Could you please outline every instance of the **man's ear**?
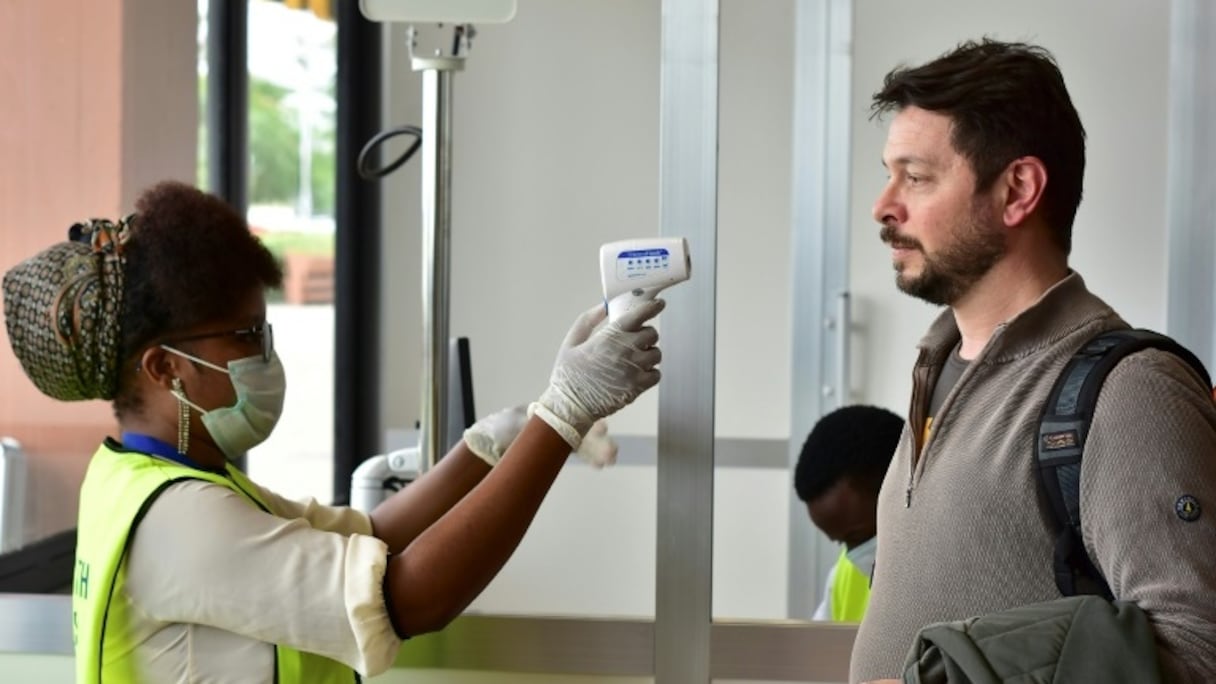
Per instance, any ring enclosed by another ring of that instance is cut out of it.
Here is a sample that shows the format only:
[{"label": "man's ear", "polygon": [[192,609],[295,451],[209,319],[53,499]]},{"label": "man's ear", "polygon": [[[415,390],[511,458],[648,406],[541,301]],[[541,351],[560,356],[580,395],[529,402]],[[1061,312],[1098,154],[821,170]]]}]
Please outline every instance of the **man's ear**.
[{"label": "man's ear", "polygon": [[1002,216],[1005,226],[1012,227],[1022,225],[1038,208],[1042,200],[1048,180],[1046,168],[1040,159],[1032,155],[1016,159],[1010,163],[1002,175],[1000,181],[1003,185],[1004,193]]},{"label": "man's ear", "polygon": [[139,362],[140,372],[146,376],[148,380],[161,387],[167,389],[171,389],[173,380],[181,377],[181,370],[180,365],[183,360],[179,355],[168,352],[157,344],[145,350],[141,356]]}]

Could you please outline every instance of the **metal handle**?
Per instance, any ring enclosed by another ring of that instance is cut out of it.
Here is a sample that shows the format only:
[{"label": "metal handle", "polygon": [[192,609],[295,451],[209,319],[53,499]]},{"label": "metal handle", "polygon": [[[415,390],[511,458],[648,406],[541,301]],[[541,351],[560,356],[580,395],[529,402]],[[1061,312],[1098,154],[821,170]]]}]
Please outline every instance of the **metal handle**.
[{"label": "metal handle", "polygon": [[24,534],[27,485],[27,463],[25,455],[20,445],[15,439],[3,436],[0,440],[0,554],[22,547],[25,541]]},{"label": "metal handle", "polygon": [[838,406],[843,407],[849,403],[851,388],[850,370],[851,364],[850,349],[851,298],[849,292],[845,291],[839,294],[837,298],[837,323],[836,327],[837,359],[837,373],[836,382]]}]

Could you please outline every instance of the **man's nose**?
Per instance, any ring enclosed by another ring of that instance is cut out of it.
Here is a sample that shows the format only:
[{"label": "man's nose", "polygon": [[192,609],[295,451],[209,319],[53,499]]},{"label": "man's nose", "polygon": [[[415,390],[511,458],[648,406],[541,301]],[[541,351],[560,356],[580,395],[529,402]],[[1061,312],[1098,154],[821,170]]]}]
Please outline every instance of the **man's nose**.
[{"label": "man's nose", "polygon": [[905,222],[906,212],[903,207],[902,203],[898,202],[895,191],[892,185],[888,183],[879,194],[872,208],[872,216],[877,223],[884,224],[893,223],[897,224]]}]

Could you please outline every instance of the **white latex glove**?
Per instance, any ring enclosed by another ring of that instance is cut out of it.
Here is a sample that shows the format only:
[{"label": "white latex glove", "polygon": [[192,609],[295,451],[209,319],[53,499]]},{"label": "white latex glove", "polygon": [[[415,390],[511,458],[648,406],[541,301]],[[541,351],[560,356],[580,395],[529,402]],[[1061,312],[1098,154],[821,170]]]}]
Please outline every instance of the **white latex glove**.
[{"label": "white latex glove", "polygon": [[576,320],[560,348],[547,389],[529,408],[529,413],[539,416],[556,431],[577,451],[596,420],[607,417],[629,404],[643,392],[658,383],[661,374],[655,367],[662,358],[657,346],[658,334],[655,329],[644,324],[663,310],[664,300],[656,299],[633,308],[616,321],[600,325],[606,317],[605,307],[600,305],[584,313]]},{"label": "white latex glove", "polygon": [[[528,419],[526,406],[516,406],[501,410],[479,420],[464,432],[463,439],[472,452],[492,467],[499,462],[511,444],[519,435]],[[576,455],[593,467],[600,468],[615,463],[619,447],[608,433],[606,421],[600,420],[594,424],[585,437]]]},{"label": "white latex glove", "polygon": [[608,433],[607,422],[602,419],[596,421],[584,437],[576,454],[579,458],[593,467],[598,469],[615,464],[619,448],[617,443]]},{"label": "white latex glove", "polygon": [[522,405],[504,409],[480,419],[463,433],[463,439],[470,450],[476,455],[492,467],[498,463],[507,449],[520,433],[528,418],[526,408]]}]

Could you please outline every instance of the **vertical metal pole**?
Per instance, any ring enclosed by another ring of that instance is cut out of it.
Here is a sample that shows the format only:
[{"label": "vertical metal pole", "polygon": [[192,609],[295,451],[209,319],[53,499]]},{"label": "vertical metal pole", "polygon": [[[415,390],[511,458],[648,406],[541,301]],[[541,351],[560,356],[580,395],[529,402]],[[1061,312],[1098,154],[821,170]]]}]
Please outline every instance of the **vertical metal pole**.
[{"label": "vertical metal pole", "polygon": [[1212,267],[1216,260],[1216,171],[1210,163],[1216,151],[1216,82],[1216,4],[1206,0],[1174,0],[1171,7],[1170,66],[1170,104],[1168,138],[1167,206],[1168,250],[1167,331],[1189,348],[1211,369],[1216,362],[1216,277]]},{"label": "vertical metal pole", "polygon": [[[848,291],[848,262],[851,137],[851,76],[852,0],[799,0],[796,6],[793,139],[792,286],[791,431],[789,461],[792,473],[804,440],[817,419],[848,396],[834,385],[848,385],[847,339],[833,336],[847,333],[848,304],[841,293]],[[806,508],[790,488],[789,562],[787,608],[789,618],[811,618],[836,549],[808,523]]]},{"label": "vertical metal pole", "polygon": [[450,290],[451,175],[452,143],[452,82],[455,72],[463,67],[463,58],[414,58],[413,69],[423,71],[422,208],[422,271],[423,353],[420,449],[428,469],[442,457],[446,448],[448,387],[448,354]]},{"label": "vertical metal pole", "polygon": [[662,235],[688,238],[694,274],[689,282],[668,292],[669,305],[663,315],[661,344],[666,351],[659,400],[657,489],[658,496],[655,639],[655,684],[709,683],[712,611],[712,565],[715,365],[718,132],[718,41],[719,7],[718,0],[662,0],[660,130],[660,215]]}]

